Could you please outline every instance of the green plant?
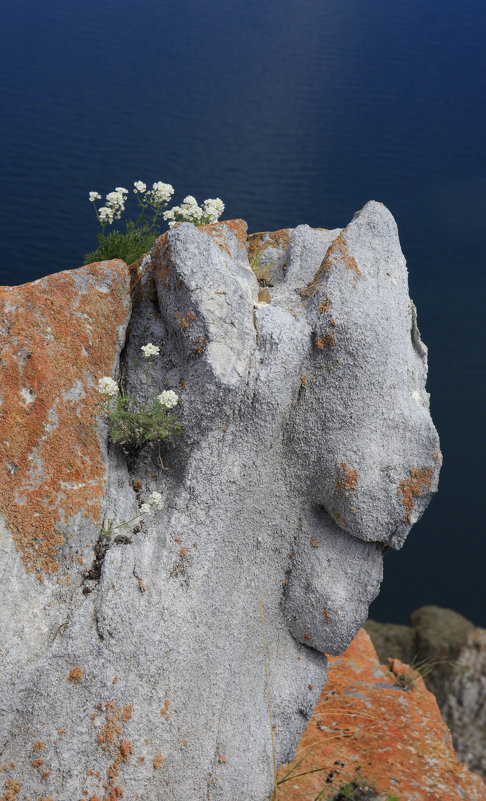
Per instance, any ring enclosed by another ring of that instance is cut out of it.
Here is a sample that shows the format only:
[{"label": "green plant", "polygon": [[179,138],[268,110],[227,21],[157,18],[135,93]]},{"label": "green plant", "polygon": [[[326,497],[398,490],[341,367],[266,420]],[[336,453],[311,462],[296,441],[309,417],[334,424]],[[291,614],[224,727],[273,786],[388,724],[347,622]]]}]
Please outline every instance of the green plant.
[{"label": "green plant", "polygon": [[253,258],[249,263],[252,270],[256,272],[260,269],[260,265],[263,252],[269,247],[271,243],[267,242],[261,249],[257,251]]},{"label": "green plant", "polygon": [[140,512],[128,521],[124,520],[120,523],[116,525],[113,525],[114,520],[107,517],[106,525],[102,529],[102,533],[103,537],[108,538],[118,528],[128,529],[131,523],[139,517],[149,516],[163,507],[162,495],[156,491],[152,492],[147,501],[141,504],[139,511]]},{"label": "green plant", "polygon": [[89,191],[89,199],[93,204],[94,210],[101,229],[98,235],[98,241],[99,245],[97,249],[85,255],[85,263],[106,259],[121,258],[128,264],[138,259],[151,248],[160,231],[157,221],[162,213],[162,209],[166,206],[174,192],[173,186],[160,181],[153,184],[152,190],[148,190],[146,184],[137,180],[134,184],[134,190],[139,208],[139,216],[135,221],[127,220],[125,235],[114,229],[109,235],[105,235],[106,225],[112,225],[114,221],[120,219],[125,208],[128,192],[124,187],[118,187],[106,195],[106,205],[98,209],[95,202],[102,197],[97,191]]},{"label": "green plant", "polygon": [[105,236],[106,228],[122,217],[129,190],[119,187],[106,195],[106,204],[98,209],[95,202],[102,197],[97,191],[89,191],[89,199],[93,204],[94,210],[101,229],[98,235],[98,248],[86,254],[84,258],[85,263],[118,258],[123,259],[127,264],[131,264],[150,250],[155,240],[161,233],[159,219],[161,215],[171,228],[178,222],[188,222],[199,225],[216,222],[224,209],[224,203],[218,198],[205,200],[201,208],[193,196],[187,196],[182,204],[162,213],[163,208],[167,205],[174,192],[173,186],[160,181],[153,184],[152,190],[148,190],[146,184],[141,181],[134,181],[134,191],[139,207],[139,215],[137,220],[127,220],[125,234],[115,229]]},{"label": "green plant", "polygon": [[[98,381],[98,390],[106,400],[106,413],[111,422],[110,437],[113,442],[131,449],[138,449],[149,442],[163,439],[171,435],[181,433],[182,429],[180,424],[175,415],[168,411],[178,403],[178,396],[172,390],[164,391],[157,395],[149,396],[148,376],[152,363],[151,357],[159,354],[159,347],[149,343],[141,348],[146,360],[145,364],[136,363],[145,371],[145,396],[143,400],[139,400],[130,396],[119,395],[119,387],[111,377],[105,376]],[[115,407],[110,409],[110,400],[115,397]]]},{"label": "green plant", "polygon": [[143,255],[151,250],[153,244],[159,233],[158,231],[153,231],[147,223],[142,224],[137,228],[133,222],[128,221],[126,227],[126,233],[123,234],[118,231],[114,230],[104,239],[96,250],[86,254],[83,261],[87,264],[98,261],[116,259],[121,259],[127,264],[131,264]]}]

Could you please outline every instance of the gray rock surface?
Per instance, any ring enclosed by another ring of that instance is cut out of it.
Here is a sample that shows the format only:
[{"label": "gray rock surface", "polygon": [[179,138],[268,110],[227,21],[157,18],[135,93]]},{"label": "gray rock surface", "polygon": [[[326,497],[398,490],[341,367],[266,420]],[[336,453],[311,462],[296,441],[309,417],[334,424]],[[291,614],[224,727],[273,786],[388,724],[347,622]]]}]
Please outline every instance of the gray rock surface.
[{"label": "gray rock surface", "polygon": [[368,620],[365,626],[383,663],[388,658],[398,658],[402,661],[416,666],[421,673],[427,686],[435,695],[444,720],[450,729],[454,746],[460,760],[465,761],[469,768],[486,778],[486,631],[481,629],[453,610],[432,606],[425,606],[414,612],[410,619],[410,626],[400,626]]},{"label": "gray rock surface", "polygon": [[[3,524],[1,557],[5,591],[1,622],[4,633],[0,743],[8,781],[21,783],[20,793],[70,801],[86,790],[87,797],[139,799],[146,801],[261,801],[272,791],[273,767],[259,602],[263,603],[277,762],[290,761],[325,681],[327,653],[340,654],[361,626],[380,585],[384,549],[399,547],[436,490],[441,457],[425,391],[426,357],[408,292],[406,267],[393,217],[381,203],[369,202],[343,231],[314,230],[302,224],[291,232],[284,269],[280,250],[275,270],[265,255],[271,303],[258,302],[259,286],[240,238],[223,224],[208,232],[184,223],[157,240],[139,280],[125,345],[112,368],[128,393],[144,396],[144,376],[135,364],[142,345],[151,342],[162,348],[150,378],[152,392],[173,388],[180,396],[179,416],[184,433],[159,449],[149,446],[134,457],[107,443],[108,428],[100,413],[93,419],[106,467],[100,520],[132,518],[150,491],[162,492],[165,507],[122,540],[100,549],[87,530],[93,564],[70,562],[70,584],[61,575],[45,575],[41,584],[25,570],[7,523]],[[69,543],[73,525],[67,513],[59,523]]]}]

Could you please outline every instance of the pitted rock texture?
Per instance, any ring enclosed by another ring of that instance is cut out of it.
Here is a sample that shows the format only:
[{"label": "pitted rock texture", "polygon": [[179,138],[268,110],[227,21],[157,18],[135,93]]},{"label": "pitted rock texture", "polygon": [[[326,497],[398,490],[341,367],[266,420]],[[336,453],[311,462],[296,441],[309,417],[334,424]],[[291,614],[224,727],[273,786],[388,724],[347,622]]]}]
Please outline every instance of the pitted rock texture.
[{"label": "pitted rock texture", "polygon": [[[237,220],[199,228],[183,223],[158,239],[150,255],[128,270],[120,262],[91,265],[6,292],[20,314],[26,291],[40,307],[63,292],[63,279],[79,289],[86,329],[78,334],[77,294],[64,293],[52,311],[77,320],[72,329],[56,329],[50,350],[40,357],[46,377],[56,368],[54,381],[3,383],[3,408],[14,407],[31,387],[45,410],[45,423],[20,419],[30,449],[17,470],[4,469],[11,501],[2,507],[3,681],[0,737],[5,782],[20,783],[19,793],[31,797],[165,800],[260,801],[271,791],[273,771],[260,602],[263,606],[277,761],[289,761],[325,682],[326,653],[341,653],[361,625],[380,586],[384,549],[399,546],[437,488],[441,457],[425,391],[426,350],[420,340],[395,222],[386,207],[370,201],[342,232],[305,227],[263,236],[266,276],[259,281],[249,265],[245,222]],[[127,394],[145,397],[140,347],[150,342],[162,349],[150,375],[149,392],[177,391],[183,435],[133,454],[108,443],[108,425],[92,394],[98,377],[112,374]],[[58,512],[42,531],[60,570],[53,572],[40,562],[34,575],[24,535],[42,498],[25,507],[22,494],[27,481],[36,486],[28,456],[42,446],[43,463],[58,470],[70,452],[83,461],[85,441],[90,443],[90,460],[82,462],[81,480],[94,482],[92,496],[79,506],[68,492],[62,512],[63,471],[54,489]],[[130,520],[151,491],[163,493],[164,509],[109,541],[101,536],[101,522]],[[85,389],[65,405],[62,428],[50,429],[49,409],[80,385]],[[75,341],[94,337],[103,356],[94,365]],[[21,364],[24,333],[20,325],[11,361]],[[64,354],[66,370],[58,370],[60,354]]]},{"label": "pitted rock texture", "polygon": [[307,728],[301,739],[294,762],[280,768],[279,779],[288,778],[279,785],[279,801],[313,801],[318,797],[332,800],[369,798],[375,801],[387,801],[392,796],[402,801],[486,801],[486,786],[480,776],[468,770],[454,752],[449,731],[441,716],[434,695],[427,690],[420,674],[396,659],[388,660],[388,665],[381,665],[367,633],[362,629],[342,656],[330,658],[326,684]]},{"label": "pitted rock texture", "polygon": [[454,746],[460,759],[467,763],[468,767],[486,778],[486,630],[477,627],[461,615],[452,610],[433,606],[425,606],[415,611],[410,618],[410,626],[399,626],[368,621],[365,626],[381,659],[396,657],[417,665],[423,674],[426,685],[435,695],[443,717],[451,732]]}]

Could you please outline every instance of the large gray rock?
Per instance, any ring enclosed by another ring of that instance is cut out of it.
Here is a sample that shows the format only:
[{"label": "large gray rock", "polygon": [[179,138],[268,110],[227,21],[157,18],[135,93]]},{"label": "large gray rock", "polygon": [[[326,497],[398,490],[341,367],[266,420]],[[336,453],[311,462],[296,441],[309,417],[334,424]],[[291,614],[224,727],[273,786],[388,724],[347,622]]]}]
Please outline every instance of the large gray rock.
[{"label": "large gray rock", "polygon": [[[28,541],[17,532],[30,524],[31,494],[10,493],[13,500],[0,509],[4,519],[2,541],[4,657],[0,741],[8,781],[21,783],[20,792],[69,800],[86,790],[89,796],[167,801],[261,801],[272,791],[273,771],[260,602],[263,606],[277,762],[290,761],[325,681],[326,653],[340,654],[361,626],[381,583],[383,554],[388,546],[398,548],[436,490],[441,457],[425,391],[426,357],[408,292],[406,267],[393,217],[383,205],[370,201],[343,231],[314,230],[304,225],[291,231],[284,268],[279,249],[274,271],[267,250],[265,257],[271,303],[258,302],[259,287],[237,226],[216,225],[202,231],[183,223],[155,242],[150,268],[141,274],[120,363],[120,376],[128,394],[144,395],[144,377],[134,361],[148,341],[162,347],[151,377],[150,391],[172,388],[181,395],[179,414],[184,433],[163,448],[148,447],[135,456],[107,443],[108,430],[99,409],[86,424],[107,469],[91,481],[103,490],[97,527],[88,505],[67,505],[57,521],[56,564],[38,565],[35,533]],[[149,492],[163,492],[165,507],[119,541],[99,539],[101,520],[132,518]],[[48,429],[48,404],[44,404],[43,446],[62,452],[64,432]],[[73,360],[90,399],[99,374]],[[109,315],[99,341],[117,342]],[[120,345],[105,360],[117,379]],[[74,421],[88,402],[79,392],[71,408]],[[128,272],[121,293],[125,310],[130,306]],[[52,361],[69,342],[49,344]],[[49,283],[37,287],[39,295],[53,293]],[[16,503],[23,504],[21,521],[12,513]],[[64,480],[66,498],[77,490]],[[84,480],[90,481],[90,465],[85,459]],[[17,310],[10,293],[6,311]],[[42,486],[30,477],[29,491]],[[22,469],[9,478],[21,483]],[[26,446],[34,453],[36,444],[31,437]]]}]

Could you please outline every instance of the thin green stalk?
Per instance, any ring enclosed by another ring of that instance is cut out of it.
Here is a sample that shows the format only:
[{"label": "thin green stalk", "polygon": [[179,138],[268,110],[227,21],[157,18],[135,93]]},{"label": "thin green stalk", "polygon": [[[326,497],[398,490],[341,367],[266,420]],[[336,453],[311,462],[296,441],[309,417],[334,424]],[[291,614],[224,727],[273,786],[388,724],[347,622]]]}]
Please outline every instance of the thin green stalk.
[{"label": "thin green stalk", "polygon": [[149,369],[151,365],[149,361],[145,367],[146,387],[146,401],[145,408],[147,408],[149,401],[148,377]]},{"label": "thin green stalk", "polygon": [[121,527],[125,528],[129,526],[129,524],[139,517],[143,516],[139,514],[138,514],[134,516],[134,517],[127,521],[123,521],[123,522],[114,526],[111,525],[112,521],[110,521],[109,528],[107,529],[103,529],[103,533],[109,534],[118,528]]}]

